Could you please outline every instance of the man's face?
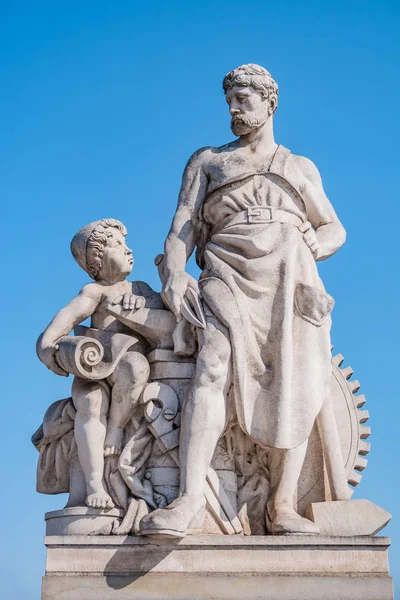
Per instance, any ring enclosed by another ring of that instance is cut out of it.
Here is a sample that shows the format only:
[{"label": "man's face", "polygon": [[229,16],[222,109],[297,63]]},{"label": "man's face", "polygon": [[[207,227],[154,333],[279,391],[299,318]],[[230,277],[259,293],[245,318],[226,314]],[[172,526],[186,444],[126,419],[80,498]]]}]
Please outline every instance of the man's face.
[{"label": "man's face", "polygon": [[132,251],[126,245],[125,236],[115,227],[110,228],[111,235],[107,238],[107,246],[104,248],[102,260],[101,276],[107,280],[119,277],[125,277],[130,274],[133,266],[133,262]]},{"label": "man's face", "polygon": [[258,128],[266,122],[271,114],[268,98],[265,98],[251,86],[247,87],[235,86],[226,92],[226,100],[230,107],[231,121],[231,128],[234,135],[239,136],[245,135]]}]

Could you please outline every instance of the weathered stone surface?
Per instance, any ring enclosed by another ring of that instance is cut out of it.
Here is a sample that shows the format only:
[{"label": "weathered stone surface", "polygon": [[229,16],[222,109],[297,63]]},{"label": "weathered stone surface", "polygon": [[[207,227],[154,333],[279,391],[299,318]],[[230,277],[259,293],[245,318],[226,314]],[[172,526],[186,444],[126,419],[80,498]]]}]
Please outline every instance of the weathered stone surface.
[{"label": "weathered stone surface", "polygon": [[391,514],[380,507],[367,500],[361,499],[355,500],[317,503],[312,503],[306,512],[307,517],[318,525],[321,535],[330,536],[371,536],[375,535],[385,527],[391,518]]},{"label": "weathered stone surface", "polygon": [[318,575],[354,573],[363,574],[388,575],[388,563],[386,550],[390,539],[382,537],[366,537],[340,538],[295,535],[297,536],[189,536],[183,540],[153,540],[140,536],[85,536],[46,537],[47,554],[46,573],[69,573],[73,572],[93,574],[108,573],[145,573],[149,571],[160,573],[225,573],[294,574],[298,573]]},{"label": "weathered stone surface", "polygon": [[[169,321],[175,319],[168,310],[159,310],[160,300],[147,284],[127,282],[126,278],[131,272],[133,264],[132,252],[126,245],[127,228],[116,219],[103,219],[86,225],[72,239],[71,250],[77,262],[94,281],[84,286],[78,295],[59,311],[37,341],[37,352],[40,359],[49,369],[59,375],[73,374],[72,402],[54,403],[46,414],[42,429],[35,442],[41,454],[38,471],[39,492],[55,493],[70,490],[70,463],[76,449],[85,481],[87,506],[94,508],[113,508],[116,502],[126,506],[128,499],[120,497],[121,485],[113,498],[104,481],[105,457],[115,457],[121,454],[126,423],[130,421],[149,375],[150,368],[145,355],[150,349],[143,338],[133,337],[124,325],[106,310],[106,305],[117,305],[122,313],[144,312],[144,317],[138,321],[146,320],[151,308],[155,314],[163,313]],[[91,316],[91,328],[76,327]],[[75,327],[74,336],[68,336]],[[69,433],[68,440],[62,438]]]},{"label": "weathered stone surface", "polygon": [[[194,153],[185,169],[177,208],[165,245],[164,256],[157,259],[163,290],[163,299],[177,317],[178,325],[185,318],[198,327],[198,355],[190,393],[187,395],[180,437],[185,454],[181,463],[181,496],[166,510],[153,511],[143,519],[142,533],[184,536],[203,503],[203,483],[218,441],[230,416],[227,407],[234,405],[241,430],[260,447],[269,449],[264,461],[269,473],[268,491],[262,490],[264,515],[259,521],[265,522],[269,533],[318,533],[318,528],[300,514],[295,502],[309,438],[316,422],[322,444],[329,489],[324,494],[334,500],[347,500],[350,495],[332,399],[326,392],[331,374],[330,336],[330,314],[335,301],[325,292],[315,263],[334,254],[345,241],[345,231],[324,191],[317,168],[308,159],[295,155],[274,141],[273,119],[278,103],[278,86],[270,73],[258,65],[248,63],[225,75],[223,85],[231,117],[231,130],[238,139],[219,148],[205,147]],[[202,270],[197,295],[193,293],[192,278],[184,269],[196,245],[196,261]],[[242,495],[244,511],[252,500],[251,493]],[[193,318],[187,315],[189,305]]]},{"label": "weathered stone surface", "polygon": [[391,578],[346,576],[339,577],[287,576],[232,575],[189,576],[180,574],[149,574],[142,576],[114,576],[100,577],[86,576],[46,576],[43,580],[42,600],[107,600],[228,600],[291,600],[393,600],[393,584]]},{"label": "weathered stone surface", "polygon": [[[70,492],[68,507],[117,508],[123,511],[123,522],[115,533],[133,531],[143,516],[143,532],[184,536],[207,506],[205,533],[219,531],[232,535],[243,529],[248,533],[318,533],[318,526],[303,517],[311,502],[349,499],[349,484],[358,485],[369,448],[365,441],[367,412],[359,410],[364,400],[355,395],[360,383],[349,380],[353,373],[340,354],[331,361],[329,331],[333,299],[324,291],[315,262],[332,255],[344,243],[344,230],[323,190],[318,171],[309,160],[295,155],[275,142],[272,121],[277,104],[278,86],[270,74],[259,65],[244,65],[225,76],[224,87],[232,118],[231,129],[239,139],[221,148],[200,150],[188,163],[174,221],[163,252],[155,260],[163,288],[162,297],[143,282],[127,282],[134,261],[125,240],[126,226],[112,218],[87,224],[74,237],[70,246],[77,263],[95,280],[57,314],[38,341],[38,357],[57,374],[75,374],[70,398],[53,403],[33,440],[39,451],[38,491],[50,493]],[[196,243],[198,264],[206,268],[198,282],[183,270]],[[170,470],[171,480],[155,485],[149,473],[150,468],[179,468],[179,478]],[[78,532],[77,519],[62,531]],[[78,326],[89,314],[92,327]],[[82,518],[82,533],[86,533],[87,517]],[[332,382],[325,398],[328,377]],[[171,510],[160,512],[173,502]]]},{"label": "weathered stone surface", "polygon": [[[70,492],[67,508],[46,515],[47,532],[65,536],[48,538],[48,569],[43,590],[45,598],[108,597],[111,589],[120,597],[142,598],[331,598],[391,598],[385,541],[369,538],[386,524],[391,515],[365,501],[350,502],[351,488],[360,482],[369,449],[368,411],[361,410],[366,398],[357,395],[360,385],[340,354],[331,359],[330,316],[334,302],[320,281],[316,261],[331,257],[345,241],[345,231],[325,193],[315,164],[274,142],[273,119],[278,99],[278,86],[268,71],[251,63],[228,73],[223,82],[236,140],[219,148],[204,148],[193,154],[185,170],[177,210],[162,253],[155,260],[163,289],[160,295],[143,282],[126,281],[134,263],[122,222],[107,218],[86,225],[73,239],[71,249],[76,260],[92,279],[68,305],[60,310],[37,341],[38,356],[56,375],[74,374],[71,397],[52,403],[32,440],[40,453],[36,489],[46,494]],[[184,270],[193,249],[202,272],[198,282]],[[158,543],[138,537],[139,533],[148,536],[178,538],[202,532],[205,537]],[[79,325],[90,316],[90,329]],[[347,537],[323,537],[328,533]]]},{"label": "weathered stone surface", "polygon": [[194,373],[195,365],[191,363],[165,362],[159,362],[151,365],[150,376],[150,380],[177,379],[191,379]]},{"label": "weathered stone surface", "polygon": [[190,536],[180,541],[153,542],[140,537],[48,537],[44,540],[48,548],[46,574],[43,584],[43,600],[97,600],[100,593],[102,600],[114,599],[147,600],[223,600],[315,600],[393,600],[392,580],[389,575],[387,557],[388,538],[339,538],[300,536],[275,537],[271,536]]},{"label": "weathered stone surface", "polygon": [[87,507],[72,507],[45,513],[46,529],[46,536],[69,536],[78,535],[82,536],[105,535],[111,535],[112,531],[119,525],[124,513],[119,509],[98,509]]}]

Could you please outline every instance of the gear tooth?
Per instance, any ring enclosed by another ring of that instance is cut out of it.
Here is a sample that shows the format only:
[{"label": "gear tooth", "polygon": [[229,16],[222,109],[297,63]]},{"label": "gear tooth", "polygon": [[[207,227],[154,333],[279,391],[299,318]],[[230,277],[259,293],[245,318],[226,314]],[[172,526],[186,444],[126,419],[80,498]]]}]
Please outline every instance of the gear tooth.
[{"label": "gear tooth", "polygon": [[[359,410],[364,406],[366,399],[363,394],[356,395],[360,388],[360,383],[357,379],[351,380],[354,373],[351,366],[342,366],[344,362],[344,356],[339,353],[332,357],[332,362],[333,374],[335,378],[340,380],[340,385],[346,398],[350,412],[354,415],[356,412],[358,424],[356,426],[359,432],[355,432],[357,439],[357,454],[352,456],[351,462],[348,466],[351,470],[348,475],[349,491],[349,498],[353,493],[353,488],[359,484],[362,478],[362,473],[368,464],[368,460],[364,457],[370,452],[370,443],[365,440],[371,435],[371,430],[368,425],[364,425],[369,418],[369,414],[368,410]],[[350,395],[353,400],[353,405],[351,404]],[[333,354],[333,346],[331,346],[331,351]],[[345,380],[346,386],[342,385]]]},{"label": "gear tooth", "polygon": [[368,460],[359,456],[358,456],[355,461],[355,463],[354,468],[358,471],[363,471],[366,467],[368,463]]},{"label": "gear tooth", "polygon": [[348,483],[354,487],[358,485],[360,482],[362,478],[362,475],[359,473],[355,471],[353,471],[349,474],[348,479]]},{"label": "gear tooth", "polygon": [[336,366],[340,367],[344,360],[344,358],[342,354],[338,354],[332,357],[332,361]]},{"label": "gear tooth", "polygon": [[348,381],[348,385],[350,390],[353,394],[357,392],[360,388],[360,382],[357,380],[353,380],[355,381]]},{"label": "gear tooth", "polygon": [[363,395],[356,395],[358,396],[354,396],[354,401],[357,408],[360,408],[365,404],[366,400],[365,396]]},{"label": "gear tooth", "polygon": [[366,439],[370,436],[371,432],[371,428],[368,426],[360,426],[359,431],[360,429],[360,437],[362,440]]},{"label": "gear tooth", "polygon": [[366,455],[369,453],[371,444],[368,442],[362,441],[362,439],[359,443],[359,454],[362,455]]},{"label": "gear tooth", "polygon": [[353,375],[353,370],[351,366],[348,366],[341,369],[341,372],[344,378],[347,380]]},{"label": "gear tooth", "polygon": [[359,410],[357,414],[359,422],[361,423],[365,423],[369,418],[369,414],[368,410]]}]

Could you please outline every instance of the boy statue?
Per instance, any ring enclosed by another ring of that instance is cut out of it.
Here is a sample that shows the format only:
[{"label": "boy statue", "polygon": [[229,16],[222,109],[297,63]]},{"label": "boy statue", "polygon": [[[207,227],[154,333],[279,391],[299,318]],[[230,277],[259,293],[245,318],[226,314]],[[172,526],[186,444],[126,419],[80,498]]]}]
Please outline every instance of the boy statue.
[{"label": "boy statue", "polygon": [[85,285],[76,297],[57,313],[37,342],[37,352],[40,359],[50,370],[59,375],[69,375],[56,360],[59,340],[70,333],[78,324],[91,316],[91,328],[111,333],[126,333],[132,338],[132,344],[121,358],[111,376],[101,380],[87,380],[75,376],[72,387],[72,398],[76,411],[74,430],[80,463],[85,477],[87,494],[86,504],[90,507],[111,509],[114,505],[103,484],[104,456],[115,456],[121,453],[124,428],[130,419],[149,376],[149,365],[143,353],[145,349],[144,342],[105,310],[106,303],[122,303],[124,309],[136,310],[146,305],[152,308],[160,308],[161,299],[145,282],[128,282],[126,278],[132,270],[133,262],[132,251],[127,247],[125,239],[128,230],[122,223],[114,219],[103,219],[87,225],[76,234],[71,243],[71,251],[76,261],[94,281]]}]

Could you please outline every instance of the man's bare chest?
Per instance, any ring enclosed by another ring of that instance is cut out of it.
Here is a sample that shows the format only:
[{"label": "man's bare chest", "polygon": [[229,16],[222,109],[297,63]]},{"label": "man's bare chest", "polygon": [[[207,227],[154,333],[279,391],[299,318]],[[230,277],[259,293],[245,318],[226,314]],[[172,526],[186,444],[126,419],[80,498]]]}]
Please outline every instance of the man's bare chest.
[{"label": "man's bare chest", "polygon": [[213,161],[206,166],[206,172],[209,180],[208,192],[232,181],[241,179],[249,175],[267,173],[271,165],[272,156],[258,154],[250,155],[241,153],[237,151],[235,152],[222,153],[215,157]]},{"label": "man's bare chest", "polygon": [[258,153],[243,153],[240,149],[228,152],[221,152],[220,154],[214,155],[212,159],[205,167],[209,182],[207,188],[207,194],[231,182],[238,181],[252,175],[270,174],[286,181],[293,188],[297,191],[300,189],[304,178],[298,169],[288,168],[275,168],[275,152],[266,154]]}]

